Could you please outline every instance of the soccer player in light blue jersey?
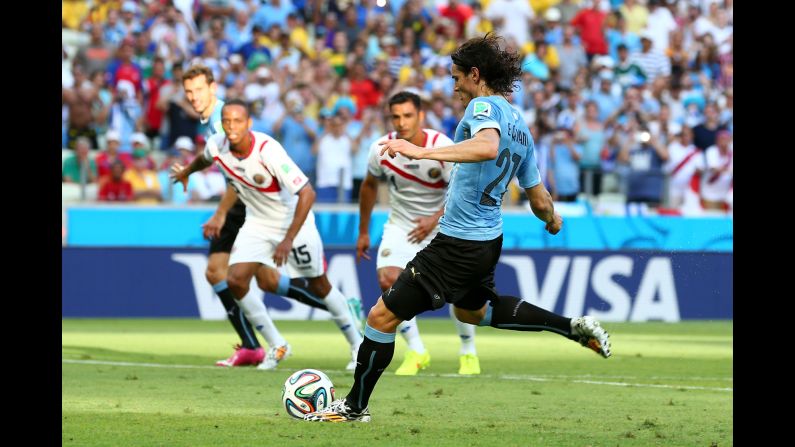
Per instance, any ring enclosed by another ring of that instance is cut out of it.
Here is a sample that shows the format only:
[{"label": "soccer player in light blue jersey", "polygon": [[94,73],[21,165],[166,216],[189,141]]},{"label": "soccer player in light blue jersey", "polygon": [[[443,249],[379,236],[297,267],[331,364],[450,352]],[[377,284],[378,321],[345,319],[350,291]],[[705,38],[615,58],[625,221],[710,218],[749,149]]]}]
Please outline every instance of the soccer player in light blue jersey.
[{"label": "soccer player in light blue jersey", "polygon": [[[229,320],[242,341],[230,357],[216,362],[217,366],[234,366],[257,365],[261,369],[272,369],[291,354],[291,347],[278,330],[269,316],[260,295],[253,290],[243,297],[235,297],[228,285],[227,278],[231,249],[246,216],[246,206],[232,194],[225,192],[217,209],[229,211],[215,213],[204,225],[204,236],[210,238],[210,243],[206,278],[220,298]],[[216,96],[217,87],[211,69],[198,63],[184,72],[182,79],[186,99],[200,116],[201,129],[207,138],[224,132],[220,115],[225,102]],[[265,286],[265,290],[294,299],[305,304],[324,310],[329,309],[321,297],[327,295],[325,290],[313,290],[305,278],[291,278],[272,268],[267,268],[257,275],[258,283]],[[345,303],[349,308],[353,326],[359,327],[360,303],[349,300]],[[253,331],[251,322],[270,345],[267,353],[260,345]],[[350,361],[348,367],[353,370],[354,362]]]},{"label": "soccer player in light blue jersey", "polygon": [[391,361],[394,351],[395,330],[399,323],[427,310],[438,309],[448,302],[454,305],[455,316],[463,322],[502,329],[525,331],[550,331],[576,341],[606,358],[611,355],[608,334],[593,317],[565,318],[516,297],[501,295],[495,290],[494,271],[502,248],[502,198],[510,181],[517,176],[528,197],[534,215],[545,223],[546,230],[553,235],[560,231],[563,221],[555,211],[551,197],[541,181],[535,159],[533,140],[520,112],[512,107],[506,97],[521,76],[520,57],[515,51],[503,49],[501,37],[489,35],[468,40],[451,55],[454,90],[467,106],[464,117],[457,127],[454,145],[430,150],[400,139],[382,141],[381,154],[402,155],[409,158],[454,162],[439,234],[409,262],[392,287],[383,294],[369,313],[363,342],[360,346],[353,386],[345,398],[334,401],[328,409],[305,415],[305,420],[331,422],[370,421],[369,398],[378,380]]}]

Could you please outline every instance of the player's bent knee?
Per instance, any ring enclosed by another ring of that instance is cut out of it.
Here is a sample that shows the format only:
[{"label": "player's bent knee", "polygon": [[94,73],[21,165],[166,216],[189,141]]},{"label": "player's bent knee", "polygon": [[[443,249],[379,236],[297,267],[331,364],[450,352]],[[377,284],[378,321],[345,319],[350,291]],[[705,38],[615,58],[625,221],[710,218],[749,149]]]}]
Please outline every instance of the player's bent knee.
[{"label": "player's bent knee", "polygon": [[212,285],[218,284],[220,282],[226,279],[226,270],[222,268],[212,266],[208,266],[205,272],[205,276],[208,282]]},{"label": "player's bent knee", "polygon": [[246,278],[242,275],[231,270],[227,278],[227,283],[231,291],[232,291],[236,298],[241,299],[248,293],[250,281],[250,278]]},{"label": "player's bent knee", "polygon": [[391,311],[386,307],[382,299],[379,298],[375,306],[372,307],[368,315],[367,321],[367,325],[377,330],[384,332],[394,332],[396,328],[400,324],[401,320]]},{"label": "player's bent knee", "polygon": [[316,296],[321,298],[325,298],[329,294],[331,290],[331,285],[325,275],[318,277],[309,279],[308,288],[311,293]]}]

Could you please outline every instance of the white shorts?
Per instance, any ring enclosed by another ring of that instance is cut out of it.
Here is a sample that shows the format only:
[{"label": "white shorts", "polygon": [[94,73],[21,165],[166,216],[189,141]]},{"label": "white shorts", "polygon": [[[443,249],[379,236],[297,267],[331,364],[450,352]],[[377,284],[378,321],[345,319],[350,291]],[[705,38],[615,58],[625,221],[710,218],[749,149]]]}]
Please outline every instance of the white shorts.
[{"label": "white shorts", "polygon": [[378,249],[377,264],[377,270],[386,267],[397,267],[404,269],[407,263],[412,260],[417,253],[428,245],[438,232],[438,227],[427,236],[424,240],[419,243],[412,243],[408,241],[408,231],[394,224],[385,224],[381,243]]},{"label": "white shorts", "polygon": [[[276,231],[272,228],[262,225],[251,219],[246,219],[235,240],[230,255],[229,266],[240,263],[254,262],[278,269],[272,259],[276,246],[283,240],[285,231]],[[287,275],[292,278],[299,277],[306,277],[311,278],[321,276],[325,271],[324,255],[322,242],[317,229],[313,222],[303,224],[293,242],[293,246],[286,265]]]}]

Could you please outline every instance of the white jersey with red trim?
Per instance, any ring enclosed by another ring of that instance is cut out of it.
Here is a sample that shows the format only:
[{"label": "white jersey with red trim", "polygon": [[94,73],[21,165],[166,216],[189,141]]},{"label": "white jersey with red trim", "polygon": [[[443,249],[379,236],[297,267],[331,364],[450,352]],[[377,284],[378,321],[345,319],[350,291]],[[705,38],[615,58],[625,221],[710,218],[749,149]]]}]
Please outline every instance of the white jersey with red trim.
[{"label": "white jersey with red trim", "polygon": [[[246,219],[253,218],[261,224],[278,231],[286,231],[292,221],[297,201],[297,192],[305,186],[309,180],[288,155],[280,143],[265,133],[251,131],[251,145],[247,156],[239,158],[232,153],[225,132],[208,137],[204,152],[205,158],[216,163],[224,175],[231,183],[246,206]],[[307,217],[305,224],[314,225],[314,216],[311,210]]]},{"label": "white jersey with red trim", "polygon": [[[368,171],[375,177],[385,176],[388,184],[391,210],[388,221],[410,231],[416,226],[414,218],[433,215],[444,206],[446,187],[449,182],[453,163],[430,160],[412,160],[400,154],[392,158],[386,153],[380,155],[381,147],[378,142],[396,138],[396,132],[390,132],[380,138],[371,145],[368,162]],[[452,145],[453,141],[442,133],[431,129],[423,129],[425,136],[424,148],[434,148]]]}]

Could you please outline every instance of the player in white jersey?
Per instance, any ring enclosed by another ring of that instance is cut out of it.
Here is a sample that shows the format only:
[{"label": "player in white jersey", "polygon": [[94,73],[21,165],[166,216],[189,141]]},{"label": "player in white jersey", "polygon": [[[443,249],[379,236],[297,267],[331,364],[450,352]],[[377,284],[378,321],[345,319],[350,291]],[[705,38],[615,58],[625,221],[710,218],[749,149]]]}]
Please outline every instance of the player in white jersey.
[{"label": "player in white jersey", "polygon": [[[245,220],[245,204],[226,192],[220,202],[225,208],[224,221],[219,224],[219,216],[213,216],[204,226],[204,234],[210,241],[206,277],[219,297],[226,311],[229,320],[240,338],[241,342],[230,357],[216,362],[217,366],[235,366],[258,365],[262,369],[272,369],[291,354],[291,348],[271,319],[257,291],[251,291],[252,298],[243,298],[250,303],[246,312],[238,306],[226,280],[231,249],[239,231]],[[181,77],[186,98],[201,118],[201,128],[206,137],[224,132],[221,121],[221,110],[224,102],[215,96],[216,86],[212,72],[208,67],[198,64],[190,67]],[[294,299],[310,306],[328,311],[326,304],[309,291],[304,278],[290,278],[286,275],[263,271],[259,275],[259,282],[271,284],[270,290],[275,289],[277,294]],[[358,299],[351,298],[348,302],[357,325],[361,327],[361,305]],[[259,343],[250,322],[252,322],[269,345],[267,355]]]},{"label": "player in white jersey", "polygon": [[[413,259],[417,252],[426,247],[438,232],[438,222],[444,211],[445,194],[453,164],[430,160],[412,160],[401,155],[392,158],[381,154],[379,142],[389,139],[402,138],[421,147],[431,148],[452,145],[453,141],[438,131],[421,128],[424,118],[420,97],[414,93],[403,91],[392,96],[389,101],[390,117],[396,130],[385,135],[371,145],[368,162],[368,173],[362,184],[360,192],[360,224],[357,245],[357,261],[362,257],[370,259],[367,251],[370,245],[369,230],[370,218],[376,199],[379,178],[385,177],[388,183],[391,211],[383,233],[377,256],[377,272],[380,289],[385,292],[392,286],[409,261]],[[425,348],[419,333],[416,317],[401,323],[398,328],[409,346],[402,364],[396,371],[396,375],[416,375],[418,371],[430,366],[430,354]],[[474,342],[475,329],[473,325],[461,322],[454,318],[461,342],[459,374],[480,374],[480,368]]]},{"label": "player in white jersey", "polygon": [[[307,178],[289,157],[280,143],[267,134],[250,131],[251,119],[246,104],[240,100],[230,100],[222,108],[223,134],[214,135],[208,139],[203,156],[198,157],[187,167],[176,165],[171,169],[173,178],[186,184],[189,175],[216,163],[229,181],[227,193],[235,199],[239,197],[246,204],[246,219],[235,240],[230,256],[227,280],[229,288],[248,318],[255,323],[257,309],[245,298],[252,278],[256,276],[259,286],[263,289],[275,293],[280,273],[275,269],[285,264],[290,277],[306,278],[308,291],[323,302],[350,344],[352,357],[346,369],[354,369],[361,336],[349,310],[347,301],[340,291],[330,285],[326,276],[322,243],[310,208],[315,200],[315,193]],[[217,233],[224,224],[225,214],[235,201],[231,199],[222,203],[209,225],[211,233]]]}]

